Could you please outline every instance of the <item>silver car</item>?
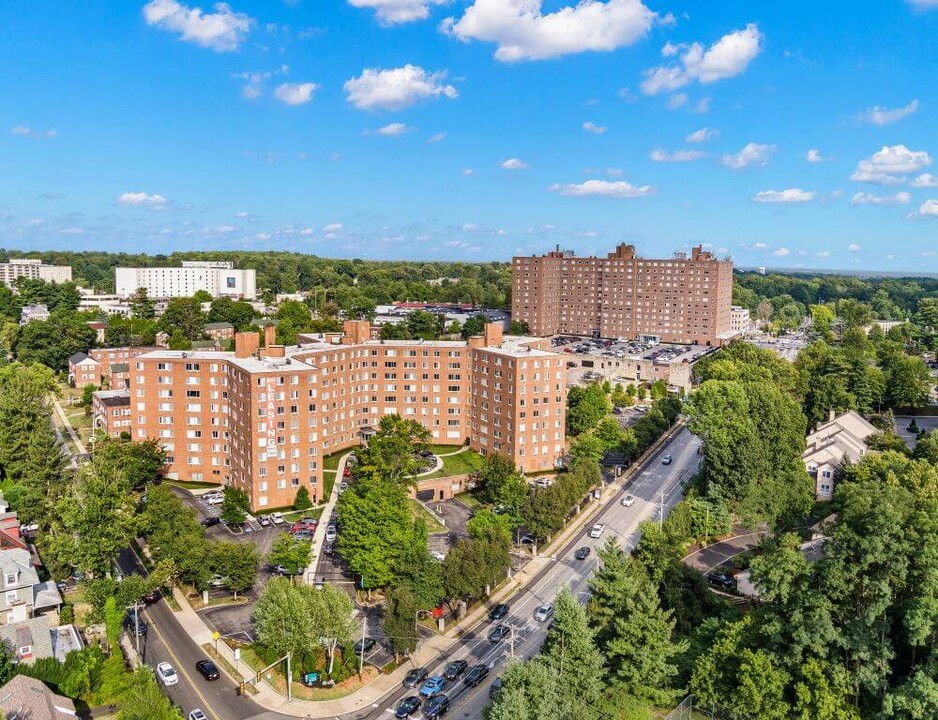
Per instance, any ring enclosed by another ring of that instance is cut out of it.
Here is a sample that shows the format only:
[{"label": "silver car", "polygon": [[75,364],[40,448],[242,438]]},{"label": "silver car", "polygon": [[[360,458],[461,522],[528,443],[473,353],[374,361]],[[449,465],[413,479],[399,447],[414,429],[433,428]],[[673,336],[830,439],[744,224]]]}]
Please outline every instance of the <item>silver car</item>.
[{"label": "silver car", "polygon": [[548,603],[540,606],[535,610],[534,619],[539,622],[545,622],[553,616],[554,612],[554,606]]}]

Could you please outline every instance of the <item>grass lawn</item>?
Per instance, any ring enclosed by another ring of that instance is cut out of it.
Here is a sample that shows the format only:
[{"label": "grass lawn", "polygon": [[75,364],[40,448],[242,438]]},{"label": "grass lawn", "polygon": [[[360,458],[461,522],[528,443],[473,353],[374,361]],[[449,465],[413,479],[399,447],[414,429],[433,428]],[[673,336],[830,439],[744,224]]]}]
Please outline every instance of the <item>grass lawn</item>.
[{"label": "grass lawn", "polygon": [[442,457],[443,463],[443,468],[435,473],[421,477],[420,480],[446,477],[471,473],[481,467],[481,456],[471,450],[467,450],[458,454]]},{"label": "grass lawn", "polygon": [[283,515],[285,521],[293,523],[305,518],[311,518],[320,519],[324,509],[323,507],[315,507],[301,511],[294,511],[284,512]]},{"label": "grass lawn", "polygon": [[414,516],[423,519],[426,525],[429,534],[443,534],[448,532],[446,526],[441,523],[436,517],[417,501],[413,499],[408,499],[408,503],[411,507]]},{"label": "grass lawn", "polygon": [[462,444],[450,445],[435,444],[428,447],[430,451],[437,455],[447,455],[458,451],[464,447]]},{"label": "grass lawn", "polygon": [[456,495],[455,498],[457,499],[465,505],[473,509],[485,507],[485,504],[480,501],[472,492],[464,492]]},{"label": "grass lawn", "polygon": [[330,470],[334,472],[337,471],[341,457],[352,451],[347,449],[323,457],[322,462],[322,466],[324,470]]}]

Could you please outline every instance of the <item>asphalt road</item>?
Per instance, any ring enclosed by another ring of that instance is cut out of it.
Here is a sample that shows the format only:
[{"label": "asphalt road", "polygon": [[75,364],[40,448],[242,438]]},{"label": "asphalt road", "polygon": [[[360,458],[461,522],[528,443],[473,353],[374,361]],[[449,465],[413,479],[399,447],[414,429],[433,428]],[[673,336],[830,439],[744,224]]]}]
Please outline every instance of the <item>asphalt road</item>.
[{"label": "asphalt road", "polygon": [[[465,690],[459,681],[446,690],[453,702],[447,718],[480,718],[489,700],[489,688],[512,652],[518,657],[528,657],[539,651],[547,628],[533,620],[534,610],[541,604],[552,601],[562,586],[567,585],[585,602],[588,579],[596,565],[596,551],[611,534],[630,547],[636,542],[638,526],[642,521],[657,518],[662,502],[665,513],[682,498],[681,481],[695,471],[701,459],[697,452],[700,442],[684,428],[646,464],[627,489],[637,500],[629,509],[620,504],[621,492],[594,520],[607,526],[601,538],[589,539],[587,528],[557,551],[552,561],[527,588],[512,598],[510,616],[504,621],[513,628],[510,638],[494,645],[487,638],[491,623],[486,619],[476,624],[455,648],[428,667],[432,674],[440,674],[447,662],[464,658],[472,665],[484,663],[492,668],[487,680],[477,688]],[[208,683],[195,671],[195,662],[208,656],[184,631],[165,602],[160,601],[143,612],[151,627],[143,651],[145,662],[154,668],[161,661],[170,661],[181,677],[179,684],[167,689],[169,696],[186,714],[199,706],[214,720],[288,720],[291,716],[265,710],[248,698],[237,696],[234,683],[223,673],[221,679]],[[343,720],[387,719],[400,699],[414,692],[400,688],[372,707],[342,716]],[[140,571],[136,559],[128,550],[119,560],[123,572]],[[594,549],[587,561],[575,561],[574,552],[583,545],[588,545]],[[672,454],[673,462],[667,466],[660,462],[663,454]]]},{"label": "asphalt road", "polygon": [[[477,688],[467,689],[458,681],[445,691],[453,701],[447,718],[479,719],[489,700],[489,689],[513,651],[516,656],[526,658],[538,652],[546,636],[546,625],[533,620],[534,610],[542,604],[552,602],[561,588],[566,584],[583,603],[587,600],[588,580],[597,564],[596,550],[604,545],[610,535],[616,536],[624,546],[632,548],[638,539],[638,527],[641,522],[658,517],[662,502],[666,514],[682,497],[681,481],[695,472],[702,458],[696,453],[701,441],[685,429],[651,458],[642,472],[637,475],[626,490],[637,498],[632,507],[623,507],[620,502],[626,491],[617,494],[615,501],[598,514],[595,522],[605,523],[605,531],[599,539],[589,539],[589,526],[557,552],[553,560],[535,581],[511,600],[511,613],[506,621],[512,628],[513,643],[508,639],[493,645],[487,636],[492,624],[486,619],[475,625],[456,649],[428,668],[431,675],[440,674],[450,660],[465,659],[471,666],[484,663],[490,666],[490,673],[485,682]],[[402,689],[388,697],[377,708],[359,717],[386,718],[401,699],[415,691]],[[575,560],[574,552],[585,544],[593,550],[585,561]],[[673,463],[666,465],[661,463],[664,454],[673,455]]]}]

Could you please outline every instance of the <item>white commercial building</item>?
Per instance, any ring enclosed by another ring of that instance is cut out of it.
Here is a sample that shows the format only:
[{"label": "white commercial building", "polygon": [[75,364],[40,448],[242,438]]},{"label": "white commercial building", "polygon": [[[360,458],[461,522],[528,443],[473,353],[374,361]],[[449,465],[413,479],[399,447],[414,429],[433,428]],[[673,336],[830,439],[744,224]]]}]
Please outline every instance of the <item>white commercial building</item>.
[{"label": "white commercial building", "polygon": [[181,267],[115,268],[115,293],[122,298],[130,297],[138,288],[144,288],[151,299],[181,297],[191,297],[201,290],[209,293],[213,298],[225,296],[250,300],[256,298],[256,271],[252,269],[234,269],[231,262],[197,261],[184,261]]},{"label": "white commercial building", "polygon": [[751,329],[750,311],[746,308],[738,306],[731,306],[730,315],[730,330],[739,336],[748,335]]},{"label": "white commercial building", "polygon": [[16,279],[22,277],[42,280],[48,282],[63,283],[72,281],[72,268],[67,266],[44,265],[40,259],[13,259],[8,262],[0,264],[0,282],[12,287],[15,283]]}]

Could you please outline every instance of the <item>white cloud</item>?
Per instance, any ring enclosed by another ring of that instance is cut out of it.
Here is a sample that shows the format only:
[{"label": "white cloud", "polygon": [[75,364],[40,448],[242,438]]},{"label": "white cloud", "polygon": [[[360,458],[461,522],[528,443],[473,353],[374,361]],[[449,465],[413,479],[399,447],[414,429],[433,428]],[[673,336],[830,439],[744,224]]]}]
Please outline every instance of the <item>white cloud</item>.
[{"label": "white cloud", "polygon": [[929,199],[921,204],[917,212],[912,215],[912,217],[938,217],[938,200],[934,199]]},{"label": "white cloud", "polygon": [[440,132],[431,136],[427,139],[427,143],[433,144],[441,142],[446,138],[446,133]]},{"label": "white cloud", "polygon": [[472,177],[475,173],[474,169],[470,168],[464,168],[461,174],[465,177]]},{"label": "white cloud", "polygon": [[454,99],[459,96],[456,88],[443,82],[446,76],[445,72],[429,73],[421,67],[408,64],[403,67],[385,70],[366,68],[359,77],[348,80],[344,85],[348,101],[358,109],[367,110],[398,110],[411,106],[423,99],[443,97]]},{"label": "white cloud", "polygon": [[384,126],[375,131],[375,134],[381,136],[398,137],[410,131],[410,127],[403,123],[395,122]]},{"label": "white cloud", "polygon": [[342,223],[335,222],[337,223],[331,223],[326,225],[322,228],[324,232],[330,233],[334,233],[342,231],[343,227]]},{"label": "white cloud", "polygon": [[586,131],[590,133],[597,134],[603,134],[607,132],[607,127],[598,125],[590,121],[582,123],[582,128]]},{"label": "white cloud", "polygon": [[668,108],[672,110],[676,110],[682,107],[687,103],[688,97],[685,93],[676,93],[669,98],[667,104]]},{"label": "white cloud", "polygon": [[475,0],[459,20],[449,18],[441,25],[441,29],[464,41],[477,40],[497,43],[495,58],[504,62],[544,59],[589,51],[609,51],[632,44],[646,35],[658,16],[639,0],[579,0],[575,6],[567,6],[546,14],[542,13],[542,0]]},{"label": "white cloud", "polygon": [[60,229],[57,233],[64,235],[83,235],[85,231],[82,228],[73,226]]},{"label": "white cloud", "polygon": [[618,181],[588,180],[580,184],[552,185],[549,190],[565,196],[601,196],[615,198],[632,198],[650,195],[655,193],[656,189],[648,185],[637,187],[625,181]]},{"label": "white cloud", "polygon": [[719,130],[705,127],[690,134],[685,138],[686,142],[693,143],[704,143],[719,137]]},{"label": "white cloud", "polygon": [[885,206],[908,204],[912,198],[909,192],[898,192],[891,196],[878,196],[868,193],[858,192],[851,198],[851,203],[855,205],[866,204]]},{"label": "white cloud", "polygon": [[620,168],[611,167],[606,169],[606,175],[610,177],[621,177],[625,172]]},{"label": "white cloud", "polygon": [[764,166],[768,164],[770,157],[775,150],[775,146],[766,144],[749,143],[737,154],[727,154],[723,156],[722,161],[724,165],[734,170],[738,170],[754,166]]},{"label": "white cloud", "polygon": [[805,203],[810,202],[816,199],[817,193],[813,191],[806,191],[799,188],[790,188],[783,190],[770,190],[760,191],[752,198],[754,202],[765,203]]},{"label": "white cloud", "polygon": [[938,175],[928,174],[930,173],[925,173],[918,176],[909,183],[910,186],[916,188],[934,188],[938,187]]},{"label": "white cloud", "polygon": [[809,149],[805,156],[805,160],[809,163],[815,164],[825,162],[831,159],[824,157],[818,149]]},{"label": "white cloud", "polygon": [[762,50],[761,46],[763,37],[756,24],[750,23],[743,29],[729,33],[705,50],[701,43],[694,43],[687,47],[680,56],[680,64],[653,68],[645,72],[645,79],[641,84],[642,93],[651,95],[672,91],[686,86],[695,80],[705,84],[739,75]]},{"label": "white cloud", "polygon": [[853,252],[853,253],[861,251],[861,246],[855,243],[851,243],[847,248],[849,252]]},{"label": "white cloud", "polygon": [[708,113],[710,108],[711,98],[709,96],[701,98],[696,105],[692,111],[696,114],[704,114]]},{"label": "white cloud", "polygon": [[855,181],[886,185],[905,183],[905,178],[901,176],[916,172],[931,164],[932,160],[926,151],[911,151],[904,144],[894,146],[885,146],[868,159],[861,160],[850,179]]},{"label": "white cloud", "polygon": [[124,206],[147,206],[152,207],[165,206],[168,202],[167,198],[158,194],[148,194],[144,192],[137,192],[129,191],[121,194],[116,200],[116,204]]},{"label": "white cloud", "polygon": [[425,19],[429,16],[429,9],[431,5],[438,5],[445,4],[448,0],[348,0],[353,7],[374,9],[379,22],[386,25],[405,23]]},{"label": "white cloud", "polygon": [[820,258],[827,258],[831,255],[830,251],[820,251],[816,253],[816,256]]},{"label": "white cloud", "polygon": [[249,213],[244,211],[240,211],[236,213],[235,213],[234,217],[240,219],[244,219],[250,217]]},{"label": "white cloud", "polygon": [[788,248],[782,247],[773,251],[773,255],[777,257],[783,257],[788,255],[792,252]]},{"label": "white cloud", "polygon": [[650,159],[655,162],[666,163],[677,163],[694,161],[706,157],[706,153],[701,151],[680,149],[670,153],[664,150],[657,149],[650,152]]},{"label": "white cloud", "polygon": [[11,129],[11,133],[16,136],[33,138],[34,139],[46,139],[58,137],[56,129],[40,130],[20,125],[22,126],[16,126]]},{"label": "white cloud", "polygon": [[662,57],[672,57],[677,55],[680,51],[687,46],[684,44],[674,44],[669,41],[663,46],[661,53]]},{"label": "white cloud", "polygon": [[924,10],[933,9],[938,8],[938,0],[907,0],[914,8]]},{"label": "white cloud", "polygon": [[254,22],[248,15],[234,12],[228,4],[223,2],[216,3],[213,8],[215,12],[206,13],[199,7],[190,8],[174,0],[151,0],[143,7],[143,15],[148,25],[180,34],[182,40],[221,52],[237,50],[248,34]]},{"label": "white cloud", "polygon": [[858,115],[858,121],[881,126],[896,122],[916,112],[919,106],[919,102],[916,98],[906,106],[895,109],[889,109],[879,106],[875,106],[866,110]]},{"label": "white cloud", "polygon": [[305,104],[311,101],[314,93],[319,87],[316,83],[306,82],[308,83],[283,83],[276,88],[274,92],[274,97],[284,103],[291,106],[297,106]]},{"label": "white cloud", "polygon": [[753,246],[754,249],[765,249],[767,248],[767,244],[763,242],[755,242]]},{"label": "white cloud", "polygon": [[511,158],[504,160],[500,163],[500,167],[505,170],[518,170],[527,169],[528,165],[518,158]]}]

